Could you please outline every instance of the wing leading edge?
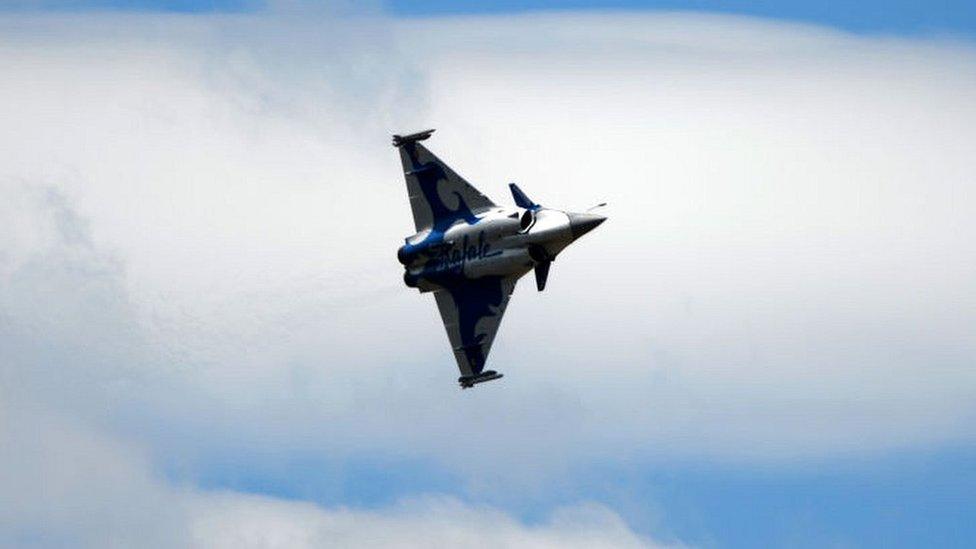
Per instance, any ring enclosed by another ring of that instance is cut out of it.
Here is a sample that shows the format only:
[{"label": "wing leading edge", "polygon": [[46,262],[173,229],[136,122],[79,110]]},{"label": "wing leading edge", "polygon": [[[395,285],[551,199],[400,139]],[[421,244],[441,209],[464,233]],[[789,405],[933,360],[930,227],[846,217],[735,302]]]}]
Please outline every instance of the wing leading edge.
[{"label": "wing leading edge", "polygon": [[488,277],[466,280],[446,289],[433,292],[460,371],[463,378],[471,378],[482,374],[488,355],[511,295],[517,282],[517,277]]}]

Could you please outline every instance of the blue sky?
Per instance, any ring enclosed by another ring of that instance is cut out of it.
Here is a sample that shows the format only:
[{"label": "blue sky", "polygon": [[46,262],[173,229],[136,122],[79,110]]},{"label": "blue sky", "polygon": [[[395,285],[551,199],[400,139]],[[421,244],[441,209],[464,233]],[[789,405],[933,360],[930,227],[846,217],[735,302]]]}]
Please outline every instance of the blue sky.
[{"label": "blue sky", "polygon": [[[635,529],[646,535],[667,536],[695,545],[729,547],[783,546],[800,547],[848,546],[865,547],[968,546],[976,532],[969,519],[976,510],[972,495],[976,489],[976,452],[971,448],[954,448],[931,452],[901,452],[874,459],[841,460],[772,470],[714,464],[647,466],[637,464],[624,467],[611,463],[575,472],[573,497],[581,496],[603,502],[620,511]],[[317,459],[295,459],[288,467],[267,469],[240,455],[214,463],[199,481],[203,485],[319,502],[325,505],[348,505],[372,508],[391,504],[400,498],[432,491],[449,494],[464,484],[464,479],[429,464],[383,460],[338,465]],[[510,509],[529,522],[541,520],[567,493],[509,501]]]},{"label": "blue sky", "polygon": [[[547,523],[555,508],[590,502],[604,505],[647,539],[709,547],[968,547],[976,535],[976,434],[973,430],[972,257],[968,161],[972,148],[976,7],[971,3],[669,2],[389,2],[394,29],[321,29],[288,20],[236,28],[232,22],[171,37],[113,26],[112,12],[264,12],[261,5],[233,0],[64,1],[25,2],[12,10],[99,11],[109,23],[75,35],[4,22],[22,78],[4,102],[28,131],[0,135],[14,153],[0,180],[11,205],[0,217],[16,234],[0,258],[27,258],[1,265],[0,301],[12,320],[0,333],[11,393],[10,417],[69,416],[66,455],[101,455],[84,433],[111,439],[104,453],[137,473],[132,484],[166,502],[173,490],[255,495],[384,513],[399,502],[435,493],[500,510],[528,527]],[[496,391],[459,395],[434,357],[445,346],[430,302],[400,288],[392,253],[408,222],[392,150],[374,135],[430,123],[440,127],[432,148],[496,199],[512,177],[539,202],[610,201],[611,230],[565,262],[545,296],[519,292],[493,359],[519,365],[545,341],[579,340],[512,371]],[[657,29],[661,43],[608,39],[634,30],[626,19],[553,19],[539,38],[525,21],[439,22],[441,15],[515,14],[552,8],[652,10],[638,30]],[[336,202],[350,182],[369,196],[379,229],[348,239],[349,211]],[[767,20],[653,19],[653,9],[756,16]],[[605,263],[616,273],[596,297],[574,291],[606,276]],[[433,62],[409,53],[421,41]]]},{"label": "blue sky", "polygon": [[656,1],[574,0],[562,2],[533,1],[523,2],[514,1],[486,2],[474,0],[452,1],[396,0],[390,4],[394,13],[409,15],[464,13],[500,13],[540,9],[576,9],[691,10],[704,12],[734,14],[804,21],[858,31],[890,32],[948,31],[972,34],[976,28],[976,9],[972,2],[958,1],[931,3],[912,1],[892,1],[841,2],[710,0],[684,2],[674,1]]},{"label": "blue sky", "polygon": [[[522,12],[532,10],[611,9],[638,10],[689,10],[710,13],[734,14],[801,21],[838,27],[843,29],[862,32],[905,33],[955,33],[969,35],[976,33],[976,5],[964,0],[936,2],[922,2],[909,0],[849,2],[714,0],[689,1],[591,0],[544,1],[536,0],[521,1],[507,0],[488,2],[477,0],[391,0],[385,4],[390,12],[404,16],[418,16]],[[247,11],[262,8],[261,0],[43,0],[39,2],[24,2],[24,6],[39,4],[47,9],[111,9],[140,10],[149,9],[182,12]]]}]

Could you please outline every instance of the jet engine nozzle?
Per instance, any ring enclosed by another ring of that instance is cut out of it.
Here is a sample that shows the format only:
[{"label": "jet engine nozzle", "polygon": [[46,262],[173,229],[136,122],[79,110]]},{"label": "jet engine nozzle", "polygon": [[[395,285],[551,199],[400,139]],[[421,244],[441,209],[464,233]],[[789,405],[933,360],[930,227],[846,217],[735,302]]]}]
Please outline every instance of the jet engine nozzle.
[{"label": "jet engine nozzle", "polygon": [[397,252],[397,258],[400,263],[405,266],[410,264],[416,259],[419,254],[414,250],[409,250],[406,245],[399,248]]}]

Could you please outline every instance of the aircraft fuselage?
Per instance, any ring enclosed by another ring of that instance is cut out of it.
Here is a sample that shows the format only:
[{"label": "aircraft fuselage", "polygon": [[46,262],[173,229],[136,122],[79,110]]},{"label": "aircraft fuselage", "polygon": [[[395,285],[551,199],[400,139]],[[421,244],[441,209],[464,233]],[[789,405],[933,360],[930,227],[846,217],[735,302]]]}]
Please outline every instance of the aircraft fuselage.
[{"label": "aircraft fuselage", "polygon": [[540,263],[550,261],[576,238],[602,222],[603,215],[571,213],[546,208],[526,209],[498,208],[477,216],[472,224],[462,219],[442,232],[431,230],[412,235],[398,252],[398,258],[405,268],[404,280],[407,286],[418,288],[422,292],[433,291],[458,278],[475,279],[487,276],[522,276]]}]

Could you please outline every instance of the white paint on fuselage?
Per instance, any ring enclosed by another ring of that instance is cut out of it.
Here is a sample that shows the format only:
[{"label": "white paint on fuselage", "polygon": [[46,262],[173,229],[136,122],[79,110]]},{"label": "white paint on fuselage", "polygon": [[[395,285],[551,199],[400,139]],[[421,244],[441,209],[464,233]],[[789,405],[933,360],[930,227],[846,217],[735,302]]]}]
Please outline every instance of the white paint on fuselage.
[{"label": "white paint on fuselage", "polygon": [[[572,234],[569,217],[563,210],[541,209],[534,211],[534,220],[527,230],[521,230],[520,221],[525,209],[502,207],[478,213],[479,221],[473,225],[460,220],[445,231],[443,242],[447,244],[439,254],[410,266],[409,272],[423,276],[425,268],[433,261],[440,262],[439,267],[449,271],[460,263],[464,277],[472,279],[487,276],[520,276],[531,270],[536,264],[529,252],[529,246],[541,246],[549,257],[553,257],[572,242]],[[422,242],[431,231],[424,231],[406,239],[412,243]],[[463,258],[458,261],[450,258]]]}]

